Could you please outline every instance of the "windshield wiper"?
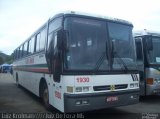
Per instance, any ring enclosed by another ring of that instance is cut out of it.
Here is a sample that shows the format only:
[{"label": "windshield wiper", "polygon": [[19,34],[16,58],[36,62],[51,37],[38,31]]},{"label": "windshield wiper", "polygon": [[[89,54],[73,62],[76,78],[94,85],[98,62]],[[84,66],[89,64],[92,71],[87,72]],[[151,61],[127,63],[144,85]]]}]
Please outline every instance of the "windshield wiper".
[{"label": "windshield wiper", "polygon": [[[128,70],[129,72],[129,70],[126,64],[123,60],[118,54],[119,53],[115,52],[113,53],[116,54],[116,55],[119,59],[123,65],[127,74]],[[131,76],[133,80],[133,81],[137,81],[138,79],[137,75],[136,74],[132,74],[131,72]]]},{"label": "windshield wiper", "polygon": [[128,68],[126,64],[123,60],[115,50],[115,41],[112,40],[112,50],[111,48],[112,54],[112,58],[110,59],[112,59],[111,63],[112,61],[111,65],[113,66],[113,62],[115,55],[119,58],[119,62],[120,60],[123,65],[127,73],[128,69]]},{"label": "windshield wiper", "polygon": [[100,67],[104,61],[105,57],[108,59],[107,54],[107,42],[106,40],[105,47],[105,51],[103,52],[102,53],[98,60],[97,61],[95,65],[95,66],[94,70],[97,71]]},{"label": "windshield wiper", "polygon": [[129,70],[126,64],[122,58],[121,58],[117,52],[114,52],[114,56],[115,54],[118,58],[120,62],[121,60],[121,63],[124,67],[127,73]]},{"label": "windshield wiper", "polygon": [[105,58],[106,53],[104,52],[103,52],[96,63],[94,70],[97,71],[99,69]]}]

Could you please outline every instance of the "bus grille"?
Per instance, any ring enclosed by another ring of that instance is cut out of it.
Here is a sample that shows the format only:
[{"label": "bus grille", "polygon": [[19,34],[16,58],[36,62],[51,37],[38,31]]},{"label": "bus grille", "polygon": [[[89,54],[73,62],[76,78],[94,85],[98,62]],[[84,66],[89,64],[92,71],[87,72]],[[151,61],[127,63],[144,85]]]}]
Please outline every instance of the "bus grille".
[{"label": "bus grille", "polygon": [[[111,87],[113,86],[109,85],[105,85],[101,86],[93,86],[94,91],[98,91],[111,90]],[[118,89],[126,89],[128,86],[128,84],[122,84],[118,85],[114,85],[116,91],[117,88]]]}]

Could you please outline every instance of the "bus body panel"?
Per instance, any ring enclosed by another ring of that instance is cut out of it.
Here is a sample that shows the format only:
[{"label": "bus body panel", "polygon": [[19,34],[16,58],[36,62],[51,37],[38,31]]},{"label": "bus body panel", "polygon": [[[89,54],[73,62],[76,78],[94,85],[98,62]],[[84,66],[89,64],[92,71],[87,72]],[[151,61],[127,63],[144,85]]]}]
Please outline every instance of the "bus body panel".
[{"label": "bus body panel", "polygon": [[84,111],[95,110],[114,107],[120,106],[124,106],[138,103],[139,101],[139,89],[135,90],[135,89],[133,90],[118,91],[108,92],[103,92],[87,94],[73,94],[75,95],[69,94],[64,94],[64,111],[67,112],[79,112]]},{"label": "bus body panel", "polygon": [[158,79],[159,80],[160,78],[160,71],[157,70],[153,68],[146,68],[145,72],[146,70],[146,80],[149,78],[153,79],[153,84],[146,84],[146,95],[155,95],[160,94],[160,81],[159,81],[155,81]]},{"label": "bus body panel", "polygon": [[[138,97],[139,93],[139,87],[133,88],[132,89],[129,85],[133,83],[138,84],[138,80],[133,82],[133,80],[130,74],[112,75],[86,75],[64,76],[66,75],[61,76],[61,81],[60,83],[54,82],[53,77],[53,75],[47,74],[46,73],[44,79],[45,77],[48,86],[49,92],[49,103],[57,109],[63,112],[65,111],[70,112],[74,110],[71,109],[75,109],[74,111],[85,111],[93,109],[98,109],[110,107],[119,105],[119,106],[138,103],[139,99]],[[44,76],[40,73],[35,73],[19,71],[16,73],[20,74],[19,77],[19,81],[20,85],[21,85],[36,95],[39,96],[39,87],[40,79]],[[102,105],[101,103],[99,107],[97,102],[95,105],[90,105],[83,107],[76,108],[75,102],[78,100],[85,99],[89,99],[92,103],[96,101],[100,103],[103,99]],[[106,99],[109,95],[119,97],[119,101],[118,103],[116,102],[110,105],[104,105]],[[75,87],[85,87],[89,85],[90,89],[88,92],[75,92]],[[121,85],[125,85],[123,84],[127,84],[127,87],[124,87],[124,89],[112,89],[111,86]],[[85,77],[89,78],[89,82],[78,82],[77,78],[85,78]],[[67,87],[73,87],[73,93],[71,93],[67,92]],[[104,86],[110,86],[110,88],[105,90]],[[72,95],[77,95],[77,98],[72,98],[71,99]],[[96,87],[102,88],[99,90],[101,91],[96,91]],[[122,92],[130,93],[126,98],[126,94]],[[71,105],[70,104],[74,107],[69,107],[66,105]],[[135,96],[138,96],[134,99],[131,98]],[[117,80],[122,80],[118,83]],[[121,101],[125,99],[125,102]],[[135,91],[131,92],[129,92],[133,90]],[[87,96],[89,95],[94,95],[92,96]],[[95,107],[93,106],[98,105]],[[137,76],[138,78],[138,73]],[[83,95],[82,97],[80,96]],[[74,99],[74,104],[73,102]]]},{"label": "bus body panel", "polygon": [[46,77],[45,76],[46,72],[48,72],[48,70],[45,57],[43,52],[39,54],[33,55],[26,58],[24,58],[21,60],[15,61],[14,64],[14,71],[13,75],[15,80],[16,80],[16,74],[18,77],[18,83],[35,94],[35,95],[39,96],[39,84],[41,79]]},{"label": "bus body panel", "polygon": [[[139,87],[131,88],[130,86],[133,82],[131,75],[127,74],[129,75],[122,74],[122,75],[76,75],[70,76],[62,75],[61,78],[61,82],[59,83],[53,82],[53,86],[51,83],[50,88],[50,104],[59,110],[63,112],[69,112],[84,111],[88,111],[94,109],[98,109],[110,107],[114,105],[123,105],[134,104],[138,102],[139,100],[138,96],[139,94]],[[94,107],[93,103],[92,105],[91,105],[79,107],[77,109],[76,101],[80,100],[82,99],[87,100],[87,99],[93,102],[98,101],[101,106],[98,106],[98,103],[95,104],[99,107]],[[114,95],[114,96],[119,98],[119,102],[116,102],[115,104],[103,106],[102,105],[104,105],[105,98],[110,95]],[[127,87],[124,87],[124,89],[115,89],[110,87],[109,89],[102,89],[105,86],[111,86],[116,85],[114,86],[121,85],[125,85],[123,84],[127,84]],[[86,91],[80,92],[76,92],[76,87],[89,87],[89,91],[87,93]],[[101,85],[101,88],[102,86],[101,91],[97,91],[93,89],[96,87],[96,86],[100,88]],[[73,88],[73,92],[67,92],[69,91],[68,87],[70,88],[72,87]],[[123,92],[129,93],[131,93],[127,95],[127,99]],[[85,78],[89,78],[89,81],[84,82]],[[81,82],[78,81],[80,78],[84,80]],[[139,82],[138,80],[133,83],[138,84]],[[118,82],[117,82],[117,79],[122,81]],[[102,100],[103,98],[103,102],[101,103],[100,103]],[[132,97],[135,97],[133,100]],[[125,102],[122,101],[125,99]],[[138,73],[137,76],[138,78]],[[117,95],[116,93],[117,91]],[[122,92],[122,96],[121,94]]]}]

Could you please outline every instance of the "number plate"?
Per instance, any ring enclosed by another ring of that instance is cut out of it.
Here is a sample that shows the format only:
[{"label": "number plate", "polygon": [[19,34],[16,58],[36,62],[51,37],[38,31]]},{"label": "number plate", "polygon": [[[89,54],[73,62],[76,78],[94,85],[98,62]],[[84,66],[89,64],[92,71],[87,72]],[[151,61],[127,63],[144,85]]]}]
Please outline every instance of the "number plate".
[{"label": "number plate", "polygon": [[107,97],[106,101],[109,102],[113,102],[118,101],[118,96],[109,96],[111,97]]}]

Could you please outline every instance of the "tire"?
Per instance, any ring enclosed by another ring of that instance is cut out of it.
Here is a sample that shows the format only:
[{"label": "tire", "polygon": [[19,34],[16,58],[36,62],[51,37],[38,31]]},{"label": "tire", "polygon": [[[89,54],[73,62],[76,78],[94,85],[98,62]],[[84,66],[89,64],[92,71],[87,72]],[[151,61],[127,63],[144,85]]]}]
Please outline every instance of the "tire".
[{"label": "tire", "polygon": [[44,83],[42,87],[42,94],[41,94],[44,105],[47,110],[51,110],[51,105],[49,103],[49,93],[48,88],[46,83]]}]

